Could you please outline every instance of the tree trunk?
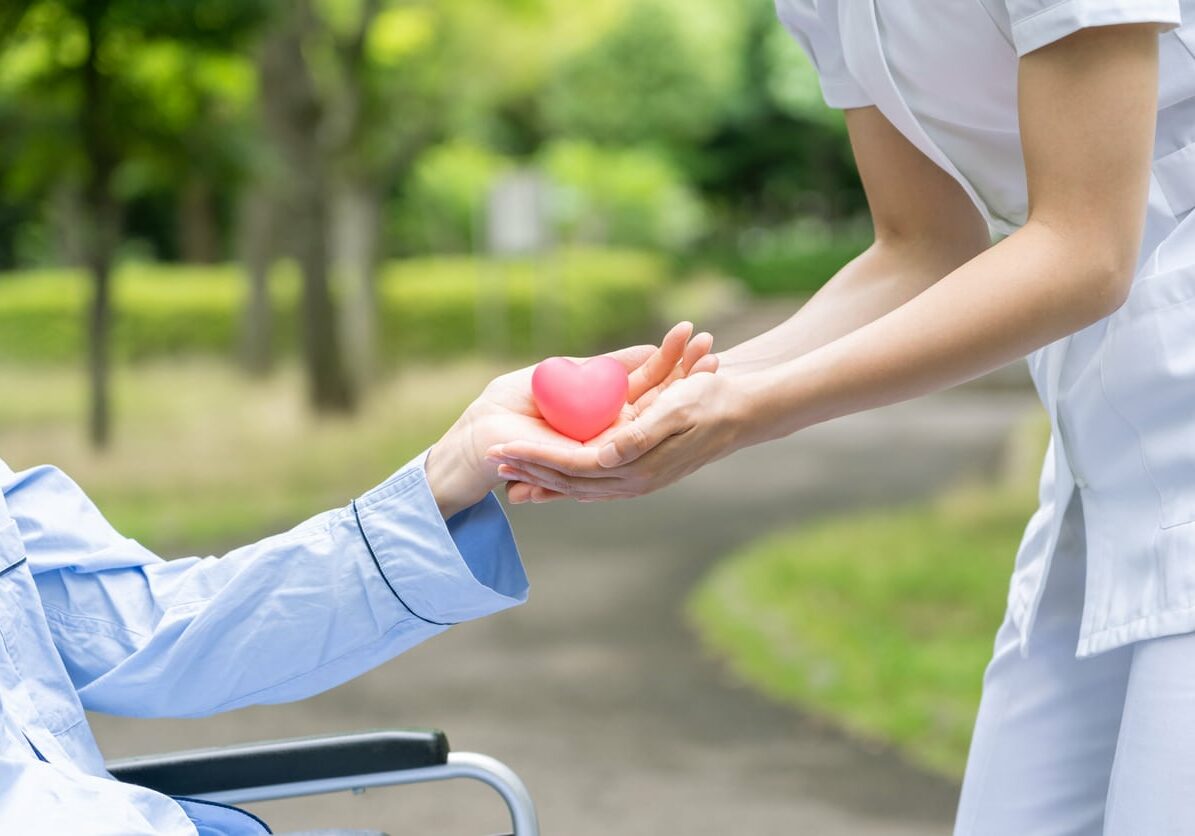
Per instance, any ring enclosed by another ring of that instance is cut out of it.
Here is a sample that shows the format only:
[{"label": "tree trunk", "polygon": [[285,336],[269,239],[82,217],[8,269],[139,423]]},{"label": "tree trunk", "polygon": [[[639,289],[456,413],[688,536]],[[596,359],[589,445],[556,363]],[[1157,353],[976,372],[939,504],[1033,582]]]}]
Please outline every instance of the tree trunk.
[{"label": "tree trunk", "polygon": [[355,388],[361,392],[376,376],[378,366],[377,357],[378,314],[375,279],[381,208],[381,199],[375,188],[363,181],[346,179],[337,190],[333,230],[334,264],[340,290],[341,333],[345,336],[344,349]]},{"label": "tree trunk", "polygon": [[296,235],[295,254],[303,278],[302,313],[303,353],[307,370],[311,403],[317,411],[352,411],[356,405],[353,388],[341,362],[340,348],[337,337],[336,317],[329,284],[327,233],[328,220],[321,181],[313,178],[299,188],[299,197],[291,213],[293,229]]},{"label": "tree trunk", "polygon": [[287,197],[289,244],[301,270],[303,287],[301,321],[303,358],[308,380],[310,403],[318,412],[351,411],[356,407],[355,394],[344,369],[337,334],[337,324],[329,284],[328,222],[326,204],[328,182],[326,156],[320,142],[322,108],[302,52],[302,34],[311,10],[298,4],[287,4],[291,16],[264,43],[261,64],[263,110],[267,126],[287,165]]},{"label": "tree trunk", "polygon": [[103,21],[108,5],[104,0],[90,0],[82,9],[88,37],[88,51],[82,68],[84,97],[81,115],[83,138],[89,169],[85,198],[87,217],[85,244],[85,261],[93,280],[93,292],[88,331],[88,375],[90,387],[89,438],[96,449],[105,448],[110,440],[111,415],[109,390],[110,372],[109,347],[112,315],[111,306],[111,272],[113,255],[119,233],[119,208],[111,192],[111,181],[117,158],[107,128],[107,83],[98,65],[98,55],[104,38]]},{"label": "tree trunk", "polygon": [[91,395],[89,417],[89,438],[93,447],[99,450],[107,447],[111,438],[110,371],[109,348],[111,325],[110,279],[110,257],[98,249],[91,253],[91,259],[88,266],[93,278],[93,296],[89,322],[89,354],[88,375]]},{"label": "tree trunk", "polygon": [[88,228],[88,215],[83,191],[74,179],[64,179],[55,185],[50,198],[50,222],[53,232],[54,247],[58,264],[75,267],[88,265],[86,236]]},{"label": "tree trunk", "polygon": [[241,356],[244,367],[252,377],[264,377],[271,372],[273,364],[273,314],[269,284],[269,272],[277,251],[276,236],[275,202],[264,183],[254,183],[249,188],[240,205],[239,224],[239,247],[248,282],[248,298],[243,318],[241,342]]},{"label": "tree trunk", "polygon": [[211,264],[219,260],[220,254],[219,224],[216,215],[215,196],[209,182],[198,174],[192,173],[188,178],[181,192],[178,210],[178,236],[181,260],[188,263]]}]

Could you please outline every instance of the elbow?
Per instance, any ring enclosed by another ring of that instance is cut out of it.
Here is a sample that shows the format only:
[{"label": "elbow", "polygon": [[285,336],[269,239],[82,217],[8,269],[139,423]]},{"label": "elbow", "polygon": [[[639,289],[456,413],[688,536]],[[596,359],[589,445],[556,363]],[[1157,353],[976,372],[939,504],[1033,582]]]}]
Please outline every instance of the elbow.
[{"label": "elbow", "polygon": [[1127,300],[1135,272],[1139,246],[1139,240],[1129,240],[1128,236],[1109,232],[1105,225],[1098,229],[1077,227],[1073,225],[1048,223],[1040,218],[1032,226],[1046,249],[1040,251],[1056,266],[1055,275],[1067,278],[1063,285],[1069,288],[1067,295],[1072,310],[1084,326],[1114,314]]},{"label": "elbow", "polygon": [[1086,266],[1083,271],[1084,279],[1083,284],[1085,300],[1090,307],[1091,321],[1096,321],[1110,316],[1126,303],[1131,288],[1135,270],[1136,248],[1119,253],[1113,248],[1101,247],[1084,259]]}]

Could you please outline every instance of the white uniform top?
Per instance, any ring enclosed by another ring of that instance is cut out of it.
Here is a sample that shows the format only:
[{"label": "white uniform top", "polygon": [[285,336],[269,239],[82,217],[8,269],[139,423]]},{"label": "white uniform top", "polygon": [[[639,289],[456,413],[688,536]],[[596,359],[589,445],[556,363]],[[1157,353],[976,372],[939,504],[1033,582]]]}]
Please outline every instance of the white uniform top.
[{"label": "white uniform top", "polygon": [[1009,609],[1026,647],[1066,506],[1077,488],[1084,504],[1087,548],[1086,597],[1077,654],[1084,656],[1146,638],[1195,630],[1195,218],[1195,24],[1195,0],[776,0],[781,20],[815,62],[827,104],[841,108],[875,105],[902,134],[961,184],[996,234],[1010,234],[1027,219],[1027,195],[1016,104],[1017,58],[1085,27],[1130,22],[1161,22],[1158,123],[1143,245],[1128,302],[1113,315],[1032,354],[1028,364],[1051,419],[1052,439],[1042,476],[1040,506],[1029,523],[1019,551],[1009,594]]}]

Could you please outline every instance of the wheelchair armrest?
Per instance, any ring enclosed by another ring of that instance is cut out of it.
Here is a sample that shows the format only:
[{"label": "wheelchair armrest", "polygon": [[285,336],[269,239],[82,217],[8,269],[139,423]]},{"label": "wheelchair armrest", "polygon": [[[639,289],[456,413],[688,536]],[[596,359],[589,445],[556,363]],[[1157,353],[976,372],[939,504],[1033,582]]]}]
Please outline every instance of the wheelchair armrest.
[{"label": "wheelchair armrest", "polygon": [[130,758],[112,762],[106,766],[117,780],[146,787],[167,795],[190,796],[254,787],[441,766],[447,762],[449,749],[447,738],[442,731],[392,730],[264,742]]}]

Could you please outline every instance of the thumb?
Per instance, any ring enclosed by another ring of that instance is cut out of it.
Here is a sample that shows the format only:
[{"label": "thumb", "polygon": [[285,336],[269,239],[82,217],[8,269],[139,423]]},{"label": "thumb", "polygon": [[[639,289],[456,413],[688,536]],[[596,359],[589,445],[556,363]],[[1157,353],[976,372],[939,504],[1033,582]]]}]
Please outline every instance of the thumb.
[{"label": "thumb", "polygon": [[656,349],[654,345],[637,345],[610,352],[605,355],[614,359],[620,363],[630,372],[640,367],[652,356]]},{"label": "thumb", "polygon": [[676,412],[661,408],[662,397],[654,403],[641,415],[624,426],[598,450],[597,461],[602,468],[615,468],[632,462],[646,454],[676,432],[679,422]]}]

